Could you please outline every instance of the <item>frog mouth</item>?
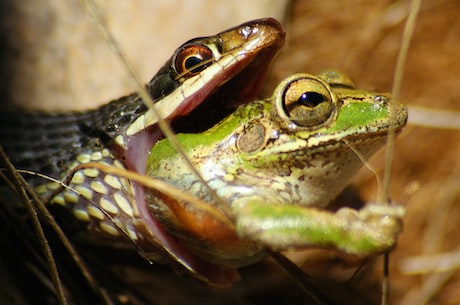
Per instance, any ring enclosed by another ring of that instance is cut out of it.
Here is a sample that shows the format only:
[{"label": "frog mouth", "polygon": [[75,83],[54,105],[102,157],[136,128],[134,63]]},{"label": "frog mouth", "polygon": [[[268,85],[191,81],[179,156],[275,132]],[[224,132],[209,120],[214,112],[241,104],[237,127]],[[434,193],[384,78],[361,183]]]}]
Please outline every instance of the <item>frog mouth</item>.
[{"label": "frog mouth", "polygon": [[[256,98],[268,71],[271,62],[285,41],[283,33],[279,39],[257,51],[257,56],[239,54],[232,64],[226,66],[213,75],[208,82],[198,87],[185,97],[181,96],[180,106],[170,113],[165,117],[175,132],[195,132],[209,128],[236,109],[238,105],[246,103]],[[235,269],[223,269],[208,263],[191,252],[165,231],[161,225],[152,215],[149,207],[145,200],[145,190],[142,185],[132,183],[135,190],[135,203],[139,212],[139,219],[134,220],[136,229],[145,237],[144,241],[139,245],[142,249],[146,258],[150,259],[148,254],[160,250],[167,257],[173,266],[181,266],[180,270],[210,286],[223,287],[228,286],[239,278]],[[159,140],[165,136],[156,124],[145,128],[128,137],[126,148],[123,155],[127,168],[145,175],[148,155],[152,146]],[[175,98],[168,96],[164,98]]]}]

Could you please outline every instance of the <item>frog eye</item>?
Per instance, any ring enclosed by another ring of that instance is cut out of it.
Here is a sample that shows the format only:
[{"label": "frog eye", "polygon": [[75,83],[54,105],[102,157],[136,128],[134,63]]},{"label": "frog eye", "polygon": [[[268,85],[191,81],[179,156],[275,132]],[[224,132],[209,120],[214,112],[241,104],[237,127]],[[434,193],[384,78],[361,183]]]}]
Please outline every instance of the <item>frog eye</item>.
[{"label": "frog eye", "polygon": [[322,82],[315,78],[311,77],[303,77],[292,80],[286,87],[281,98],[284,114],[293,122],[297,125],[305,127],[312,127],[326,121],[332,114],[334,105],[330,91]]},{"label": "frog eye", "polygon": [[210,65],[213,61],[214,57],[212,51],[208,47],[198,44],[186,44],[175,53],[173,60],[174,68],[180,77],[190,77],[196,75]]}]

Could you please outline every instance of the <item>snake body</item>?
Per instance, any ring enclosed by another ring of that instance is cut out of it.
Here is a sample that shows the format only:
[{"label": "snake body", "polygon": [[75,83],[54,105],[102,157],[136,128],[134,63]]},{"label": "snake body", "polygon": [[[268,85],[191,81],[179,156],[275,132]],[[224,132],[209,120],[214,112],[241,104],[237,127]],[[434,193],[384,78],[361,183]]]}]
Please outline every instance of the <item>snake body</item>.
[{"label": "snake body", "polygon": [[[0,113],[0,142],[12,162],[17,168],[45,174],[55,178],[62,179],[63,173],[67,172],[71,160],[75,160],[84,153],[100,151],[102,147],[110,147],[113,143],[115,136],[141,114],[146,111],[146,107],[136,93],[111,102],[94,110],[62,114],[53,114],[25,112],[14,112],[4,111]],[[31,176],[28,180],[33,187],[44,182],[42,178]]]}]

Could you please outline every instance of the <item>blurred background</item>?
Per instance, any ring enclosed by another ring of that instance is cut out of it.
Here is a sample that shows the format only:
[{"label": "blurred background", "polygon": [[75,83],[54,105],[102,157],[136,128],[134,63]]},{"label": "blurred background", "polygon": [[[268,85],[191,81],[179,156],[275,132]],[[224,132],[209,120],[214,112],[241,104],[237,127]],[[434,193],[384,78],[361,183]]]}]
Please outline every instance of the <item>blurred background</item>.
[{"label": "blurred background", "polygon": [[[181,43],[196,36],[209,35],[256,17],[274,16],[283,22],[287,33],[287,45],[273,65],[262,96],[268,96],[278,82],[287,75],[297,72],[317,73],[325,69],[336,69],[348,74],[358,87],[388,92],[392,89],[396,59],[400,49],[404,22],[409,10],[410,1],[361,0],[299,1],[198,1],[129,1],[98,0],[107,22],[128,58],[146,82]],[[134,90],[131,82],[80,1],[38,0],[0,2],[1,25],[0,94],[2,103],[29,109],[68,110],[93,108]],[[391,185],[392,201],[407,207],[404,230],[397,247],[390,257],[391,304],[460,304],[460,274],[458,263],[460,239],[460,130],[409,125],[397,139]],[[424,0],[421,6],[410,47],[399,99],[408,106],[420,106],[435,110],[460,111],[460,2],[455,0]],[[124,279],[148,304],[297,304],[309,300],[275,265],[269,261],[242,270],[242,281],[229,290],[215,291],[199,286],[160,267],[130,269],[122,272]],[[381,258],[369,259],[354,278],[359,262],[323,250],[290,254],[318,283],[322,288],[344,304],[380,304]],[[377,194],[375,179],[368,171],[362,170],[352,185],[364,202],[375,201]],[[372,161],[382,175],[384,157],[381,152]]]}]

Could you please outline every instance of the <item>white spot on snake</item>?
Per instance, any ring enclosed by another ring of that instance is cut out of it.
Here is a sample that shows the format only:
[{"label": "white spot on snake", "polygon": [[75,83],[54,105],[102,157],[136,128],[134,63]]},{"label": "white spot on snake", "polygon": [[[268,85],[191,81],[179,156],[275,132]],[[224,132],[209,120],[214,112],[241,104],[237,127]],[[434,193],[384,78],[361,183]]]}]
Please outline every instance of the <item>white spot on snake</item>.
[{"label": "white spot on snake", "polygon": [[79,201],[79,195],[72,191],[67,191],[65,192],[64,193],[64,198],[66,202],[73,203],[75,204],[76,203]]},{"label": "white spot on snake", "polygon": [[99,171],[97,169],[93,168],[87,168],[83,169],[83,174],[88,177],[93,178],[97,177],[99,175]]},{"label": "white spot on snake", "polygon": [[75,190],[79,193],[85,198],[89,200],[93,199],[92,198],[92,190],[88,188],[83,186],[77,185],[76,187],[75,185]]},{"label": "white spot on snake", "polygon": [[108,223],[103,222],[99,224],[101,225],[100,226],[101,230],[113,236],[119,236],[120,234],[119,230],[115,227],[112,225]]},{"label": "white spot on snake", "polygon": [[121,193],[117,192],[113,195],[115,201],[119,207],[120,207],[123,212],[132,217],[133,215],[133,211],[132,207],[130,203]]},{"label": "white spot on snake", "polygon": [[98,193],[103,194],[107,194],[108,191],[107,188],[102,182],[98,181],[92,181],[90,185],[93,190]]},{"label": "white spot on snake", "polygon": [[72,178],[71,183],[76,184],[82,184],[84,181],[85,177],[81,171],[79,171],[75,173]]},{"label": "white spot on snake", "polygon": [[76,159],[81,163],[86,163],[90,162],[91,159],[89,154],[82,154],[78,155]]},{"label": "white spot on snake", "polygon": [[130,239],[133,240],[137,240],[138,238],[137,233],[131,228],[127,228],[127,232]]},{"label": "white spot on snake", "polygon": [[49,189],[47,190],[52,190],[52,191],[56,190],[59,186],[59,184],[54,182],[49,182],[51,183],[47,183],[46,186]]},{"label": "white spot on snake", "polygon": [[94,206],[90,205],[91,206],[87,206],[87,210],[89,214],[90,215],[95,218],[100,220],[104,220],[105,218],[105,216],[103,212],[98,208]]},{"label": "white spot on snake", "polygon": [[106,175],[104,178],[104,182],[111,187],[115,189],[121,189],[121,184],[118,178],[114,176],[110,175]]},{"label": "white spot on snake", "polygon": [[92,161],[100,161],[102,158],[102,153],[98,151],[93,153],[92,153],[90,157]]},{"label": "white spot on snake", "polygon": [[63,194],[60,194],[52,198],[51,203],[54,204],[58,204],[64,206],[65,206],[65,200],[63,196],[61,195]]},{"label": "white spot on snake", "polygon": [[112,214],[116,214],[118,213],[118,209],[115,204],[106,198],[101,198],[99,203],[100,203],[101,208],[108,212]]},{"label": "white spot on snake", "polygon": [[102,152],[102,156],[105,157],[109,156],[110,154],[108,149],[103,149]]},{"label": "white spot on snake", "polygon": [[124,165],[118,160],[115,160],[113,164],[116,168],[121,169],[125,169]]},{"label": "white spot on snake", "polygon": [[49,191],[46,186],[47,185],[42,184],[42,185],[37,186],[34,188],[35,192],[40,193],[38,194],[43,194],[48,192]]},{"label": "white spot on snake", "polygon": [[77,209],[73,209],[73,214],[75,218],[81,221],[88,222],[90,221],[90,218],[88,212],[84,210]]},{"label": "white spot on snake", "polygon": [[119,135],[115,137],[115,142],[122,147],[125,147],[124,139],[122,135]]}]

